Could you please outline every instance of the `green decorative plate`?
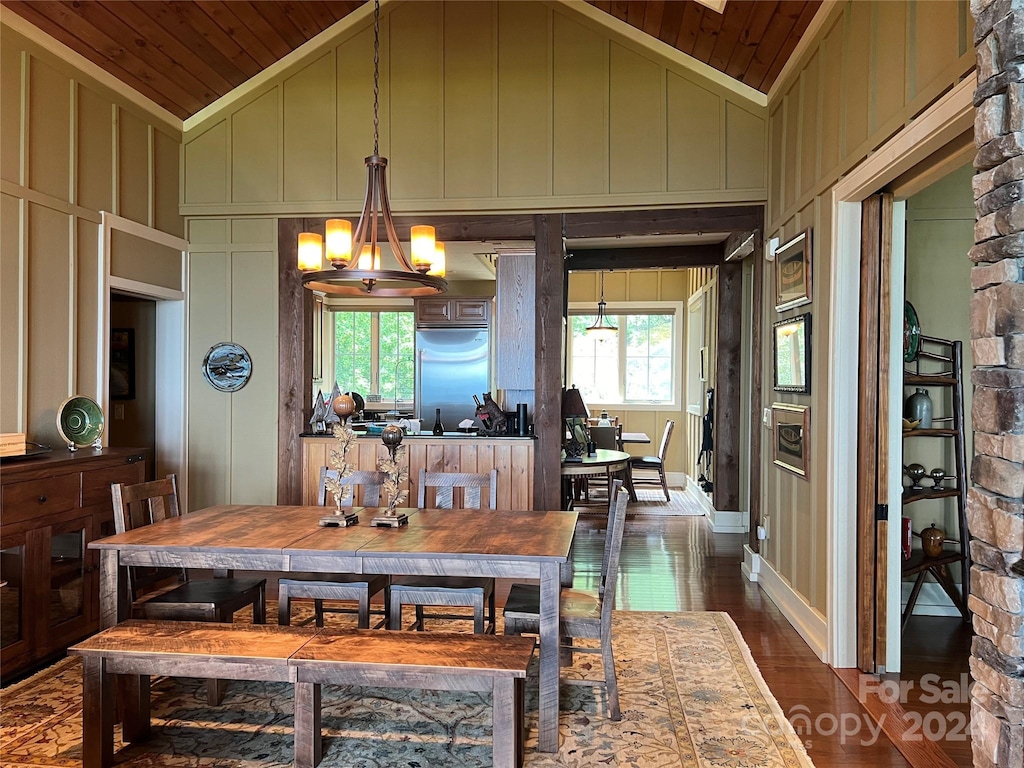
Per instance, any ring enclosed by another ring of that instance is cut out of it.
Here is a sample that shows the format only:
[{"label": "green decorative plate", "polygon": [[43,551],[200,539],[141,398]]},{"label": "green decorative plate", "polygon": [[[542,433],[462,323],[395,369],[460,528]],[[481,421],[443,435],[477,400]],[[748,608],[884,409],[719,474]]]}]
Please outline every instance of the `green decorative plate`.
[{"label": "green decorative plate", "polygon": [[70,446],[83,447],[91,445],[97,441],[102,436],[104,428],[104,418],[100,406],[92,399],[86,396],[74,396],[64,401],[57,410],[57,428],[62,439]]},{"label": "green decorative plate", "polygon": [[905,302],[904,326],[904,336],[903,349],[905,362],[912,362],[916,360],[920,351],[920,345],[921,327],[917,313],[911,302]]}]

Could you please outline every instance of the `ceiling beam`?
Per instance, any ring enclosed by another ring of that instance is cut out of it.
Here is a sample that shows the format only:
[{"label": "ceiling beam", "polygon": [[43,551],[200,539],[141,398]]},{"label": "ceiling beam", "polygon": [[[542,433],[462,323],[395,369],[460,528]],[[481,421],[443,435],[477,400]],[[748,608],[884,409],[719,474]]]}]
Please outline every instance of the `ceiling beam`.
[{"label": "ceiling beam", "polygon": [[763,227],[764,209],[759,205],[656,210],[640,210],[569,213],[565,215],[565,236],[570,239],[590,237],[604,237],[652,235],[694,234],[704,232],[720,232],[749,231]]},{"label": "ceiling beam", "polygon": [[723,247],[721,243],[714,244],[601,249],[576,250],[568,254],[565,261],[566,269],[570,271],[593,270],[614,270],[656,268],[688,268],[718,266],[723,263]]},{"label": "ceiling beam", "polygon": [[734,232],[729,235],[724,244],[724,261],[739,261],[753,253],[758,246],[760,235],[759,229],[754,231]]}]

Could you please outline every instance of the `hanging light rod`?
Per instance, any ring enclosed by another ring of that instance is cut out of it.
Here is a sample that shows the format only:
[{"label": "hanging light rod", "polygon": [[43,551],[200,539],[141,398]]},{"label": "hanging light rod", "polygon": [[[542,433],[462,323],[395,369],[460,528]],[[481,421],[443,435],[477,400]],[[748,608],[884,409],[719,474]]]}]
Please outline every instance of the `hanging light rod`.
[{"label": "hanging light rod", "polygon": [[[326,221],[324,236],[314,233],[300,233],[298,240],[298,266],[304,273],[301,281],[306,288],[335,296],[411,297],[436,295],[447,291],[444,243],[436,243],[434,226],[419,225],[411,227],[411,261],[406,255],[394,226],[388,198],[386,178],[387,159],[379,155],[379,0],[374,1],[374,141],[373,154],[365,158],[367,185],[362,211],[354,232],[348,220],[333,218]],[[385,236],[398,269],[381,269],[380,234]],[[332,268],[323,269],[325,253]]]},{"label": "hanging light rod", "polygon": [[597,318],[594,324],[586,329],[587,335],[596,338],[600,341],[612,337],[618,333],[618,328],[610,323],[605,314],[606,303],[604,296],[604,270],[600,274],[601,290]]}]

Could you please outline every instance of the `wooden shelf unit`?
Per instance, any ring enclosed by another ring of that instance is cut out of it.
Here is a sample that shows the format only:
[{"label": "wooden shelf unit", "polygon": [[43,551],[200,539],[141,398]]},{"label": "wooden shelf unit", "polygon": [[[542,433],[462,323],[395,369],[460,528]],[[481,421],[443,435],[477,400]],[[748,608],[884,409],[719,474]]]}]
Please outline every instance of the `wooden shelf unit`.
[{"label": "wooden shelf unit", "polygon": [[[970,613],[965,601],[969,590],[970,568],[969,537],[966,513],[966,463],[964,421],[962,342],[921,335],[921,349],[912,370],[905,369],[903,382],[906,387],[933,387],[950,389],[952,397],[952,414],[933,418],[933,423],[949,424],[948,428],[915,429],[904,431],[903,438],[940,438],[954,440],[955,476],[945,478],[945,482],[956,482],[954,487],[912,489],[904,488],[901,504],[945,498],[957,498],[957,536],[946,538],[946,544],[957,549],[945,549],[937,557],[926,557],[922,551],[915,551],[902,564],[902,576],[917,576],[902,617],[902,628],[906,627],[927,575],[931,574],[950,598],[966,622],[970,622]],[[950,574],[949,565],[960,563],[961,581],[958,586]],[[922,363],[942,369],[936,372],[922,371]]]}]

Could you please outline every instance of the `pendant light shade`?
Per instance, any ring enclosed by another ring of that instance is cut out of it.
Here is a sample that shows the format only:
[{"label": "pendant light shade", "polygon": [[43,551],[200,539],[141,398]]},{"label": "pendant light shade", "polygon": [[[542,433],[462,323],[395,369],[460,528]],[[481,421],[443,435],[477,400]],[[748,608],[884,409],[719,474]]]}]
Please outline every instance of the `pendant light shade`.
[{"label": "pendant light shade", "polygon": [[618,333],[618,328],[610,323],[605,314],[606,303],[604,297],[604,272],[602,271],[600,277],[601,287],[600,300],[598,303],[598,313],[597,318],[594,324],[586,329],[587,335],[599,341],[603,341],[615,337]]},{"label": "pendant light shade", "polygon": [[[443,252],[438,266],[434,227],[424,225],[411,227],[411,261],[406,255],[394,226],[388,197],[386,178],[387,159],[379,155],[379,29],[380,1],[374,0],[374,139],[373,154],[365,158],[367,183],[362,212],[354,231],[349,221],[335,218],[326,220],[325,237],[312,233],[299,234],[298,266],[304,273],[302,279],[304,287],[330,295],[345,296],[413,297],[435,295],[446,291],[448,286],[444,278]],[[381,269],[381,234],[385,237],[397,265],[396,269]],[[324,251],[331,268],[324,269]]]}]

